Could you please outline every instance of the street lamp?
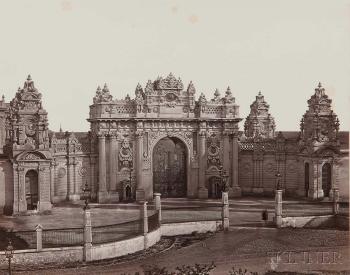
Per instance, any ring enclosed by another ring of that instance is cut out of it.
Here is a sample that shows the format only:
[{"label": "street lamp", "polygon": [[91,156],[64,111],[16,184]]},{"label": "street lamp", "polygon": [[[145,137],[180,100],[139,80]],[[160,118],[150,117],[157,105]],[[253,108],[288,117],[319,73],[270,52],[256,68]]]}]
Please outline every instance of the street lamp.
[{"label": "street lamp", "polygon": [[222,164],[220,167],[219,165],[219,169],[221,184],[222,190],[223,192],[227,192],[229,188],[228,185],[228,177],[229,177],[226,172],[223,168]]},{"label": "street lamp", "polygon": [[228,177],[229,177],[226,172],[225,170],[224,170],[222,178],[223,190],[223,192],[228,192],[229,188],[228,183]]},{"label": "street lamp", "polygon": [[278,171],[275,176],[276,176],[277,181],[276,188],[277,190],[281,190],[281,186],[282,188],[281,183],[281,177],[282,177],[280,173]]},{"label": "street lamp", "polygon": [[85,204],[83,209],[86,210],[90,208],[88,204],[89,202],[89,200],[91,196],[91,189],[90,189],[88,184],[87,181],[86,182],[83,189],[82,188],[83,194],[83,199],[85,200]]},{"label": "street lamp", "polygon": [[7,245],[5,252],[5,257],[7,258],[8,262],[8,267],[9,275],[11,275],[11,260],[13,257],[13,248],[11,239],[9,239],[8,243],[8,247]]}]

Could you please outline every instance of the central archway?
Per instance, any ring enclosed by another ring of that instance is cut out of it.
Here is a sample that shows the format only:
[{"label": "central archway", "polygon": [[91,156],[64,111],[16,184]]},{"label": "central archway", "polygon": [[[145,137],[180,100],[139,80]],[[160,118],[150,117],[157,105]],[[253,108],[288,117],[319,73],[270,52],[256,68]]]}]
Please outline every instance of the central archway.
[{"label": "central archway", "polygon": [[173,137],[165,137],[156,144],[153,150],[152,160],[153,164],[153,193],[162,193],[162,197],[186,197],[187,191],[187,161],[186,146],[180,139]]}]

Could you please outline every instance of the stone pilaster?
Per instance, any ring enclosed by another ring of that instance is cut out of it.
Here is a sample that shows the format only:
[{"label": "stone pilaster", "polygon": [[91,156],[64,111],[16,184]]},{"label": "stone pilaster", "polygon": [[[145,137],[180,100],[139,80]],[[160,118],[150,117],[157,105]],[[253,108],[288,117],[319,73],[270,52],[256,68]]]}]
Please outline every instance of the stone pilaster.
[{"label": "stone pilaster", "polygon": [[312,170],[311,171],[312,175],[312,179],[310,182],[309,194],[308,197],[315,199],[323,198],[324,195],[322,187],[322,167],[320,161],[316,160],[314,160],[312,164],[313,166]]},{"label": "stone pilaster", "polygon": [[116,190],[117,179],[116,162],[117,141],[116,135],[114,133],[110,135],[109,152],[109,197],[111,202],[118,202],[119,200],[119,195]]},{"label": "stone pilaster", "polygon": [[199,166],[198,173],[198,198],[208,198],[208,191],[206,187],[205,186],[205,181],[206,161],[206,131],[202,129],[199,133],[199,138],[198,147],[199,145],[198,152],[198,160]]},{"label": "stone pilaster", "polygon": [[90,177],[91,195],[92,199],[96,199],[97,197],[97,193],[96,178],[95,174],[96,168],[95,169],[96,164],[96,160],[94,156],[90,156]]},{"label": "stone pilaster", "polygon": [[38,204],[37,208],[39,212],[41,212],[49,210],[53,207],[50,201],[50,184],[48,180],[47,181],[48,171],[48,167],[39,166],[38,181],[39,192]]},{"label": "stone pilaster", "polygon": [[136,168],[135,166],[136,172],[136,199],[137,201],[141,201],[145,199],[145,192],[143,184],[142,172],[143,146],[143,134],[141,131],[137,131],[139,132],[135,133],[136,139]]},{"label": "stone pilaster", "polygon": [[229,229],[229,205],[228,196],[228,192],[222,192],[222,226],[224,231],[228,231]]},{"label": "stone pilaster", "polygon": [[229,197],[240,197],[242,194],[241,189],[238,182],[239,176],[238,164],[239,160],[238,158],[239,156],[239,152],[238,137],[237,133],[236,133],[232,135],[232,144],[231,153],[232,151],[231,170],[232,174],[231,179],[232,179],[231,183],[231,187],[229,191]]},{"label": "stone pilaster", "polygon": [[18,165],[14,165],[13,169],[14,177],[14,192],[13,211],[14,213],[18,213],[27,211],[26,195],[25,190],[25,172],[24,168]]},{"label": "stone pilaster", "polygon": [[87,262],[92,260],[92,228],[91,217],[91,213],[90,209],[84,209],[84,252],[83,259],[86,263]]},{"label": "stone pilaster", "polygon": [[52,162],[50,166],[50,192],[51,190],[50,195],[50,201],[53,202],[55,194],[54,192],[55,184],[55,173],[56,167],[55,162]]},{"label": "stone pilaster", "polygon": [[108,198],[106,197],[108,196],[106,186],[106,163],[105,142],[105,135],[101,133],[98,137],[99,163],[99,171],[98,192],[98,203],[103,203],[107,202]]},{"label": "stone pilaster", "polygon": [[280,190],[276,190],[275,199],[275,220],[277,228],[283,227],[282,226],[282,192],[284,191]]}]

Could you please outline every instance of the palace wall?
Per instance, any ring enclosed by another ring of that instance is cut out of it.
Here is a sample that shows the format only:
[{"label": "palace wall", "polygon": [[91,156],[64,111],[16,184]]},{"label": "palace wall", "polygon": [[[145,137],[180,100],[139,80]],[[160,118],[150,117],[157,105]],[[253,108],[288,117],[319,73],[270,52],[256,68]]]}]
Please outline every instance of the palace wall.
[{"label": "palace wall", "polygon": [[[222,97],[217,89],[212,99],[207,99],[203,93],[195,100],[196,89],[191,81],[185,90],[181,80],[170,74],[165,78],[160,77],[154,81],[149,80],[144,89],[138,83],[134,99],[128,95],[122,100],[114,99],[106,86],[97,89],[89,114],[90,132],[49,132],[47,114],[43,108],[40,94],[29,75],[23,89],[19,89],[11,103],[0,100],[0,212],[15,213],[37,209],[41,211],[50,210],[52,203],[80,200],[85,186],[91,189],[92,200],[102,203],[114,203],[126,200],[147,200],[162,188],[162,197],[178,195],[194,198],[220,198],[222,190],[228,190],[230,198],[244,195],[272,195],[277,188],[281,188],[286,195],[317,199],[325,197],[332,198],[334,189],[339,188],[342,197],[348,199],[349,195],[349,132],[339,132],[339,120],[331,108],[331,102],[320,83],[308,102],[308,108],[300,122],[300,131],[290,132],[277,132],[274,119],[269,112],[269,106],[260,92],[250,107],[250,112],[244,123],[244,130],[239,132],[239,108],[229,87]],[[162,149],[160,144],[166,140],[175,147],[172,152]],[[184,177],[179,179],[170,171],[177,171]]]}]

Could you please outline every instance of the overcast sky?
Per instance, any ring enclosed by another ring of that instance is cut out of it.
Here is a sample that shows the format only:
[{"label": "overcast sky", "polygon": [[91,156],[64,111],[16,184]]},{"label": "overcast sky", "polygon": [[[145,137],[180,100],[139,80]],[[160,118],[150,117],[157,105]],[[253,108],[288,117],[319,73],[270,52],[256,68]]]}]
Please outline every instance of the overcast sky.
[{"label": "overcast sky", "polygon": [[211,99],[216,87],[223,93],[229,85],[240,107],[241,118],[249,114],[249,107],[260,89],[270,105],[270,111],[276,122],[277,130],[299,130],[300,119],[307,108],[307,102],[320,80],[324,86],[326,92],[333,100],[333,109],[338,114],[341,124],[341,130],[349,130],[350,118],[349,112],[350,98],[350,1],[335,0],[245,1],[152,1],[39,1],[0,1],[0,93],[4,94],[8,102],[13,98],[18,87],[22,87],[27,75],[31,74],[36,86],[43,95],[43,106],[49,112],[50,130],[58,130],[61,122],[63,130],[76,131],[87,131],[90,127],[86,120],[97,86],[107,83],[113,96],[121,99],[128,93],[133,95],[138,82],[144,87],[148,79],[154,80],[158,76],[165,76],[172,72],[177,77],[181,77],[186,88],[191,79],[197,90],[197,98],[202,91]]}]

